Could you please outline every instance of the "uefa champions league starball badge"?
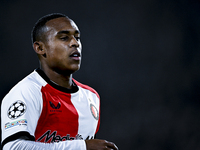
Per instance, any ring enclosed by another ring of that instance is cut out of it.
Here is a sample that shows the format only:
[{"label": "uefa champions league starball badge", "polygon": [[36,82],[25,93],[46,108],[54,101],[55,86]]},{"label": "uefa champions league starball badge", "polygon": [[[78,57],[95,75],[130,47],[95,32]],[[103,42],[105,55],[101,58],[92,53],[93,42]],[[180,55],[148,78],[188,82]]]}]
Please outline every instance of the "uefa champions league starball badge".
[{"label": "uefa champions league starball badge", "polygon": [[9,108],[7,113],[9,118],[11,119],[15,119],[21,116],[25,113],[26,109],[26,107],[25,103],[19,100],[15,102],[9,107]]}]

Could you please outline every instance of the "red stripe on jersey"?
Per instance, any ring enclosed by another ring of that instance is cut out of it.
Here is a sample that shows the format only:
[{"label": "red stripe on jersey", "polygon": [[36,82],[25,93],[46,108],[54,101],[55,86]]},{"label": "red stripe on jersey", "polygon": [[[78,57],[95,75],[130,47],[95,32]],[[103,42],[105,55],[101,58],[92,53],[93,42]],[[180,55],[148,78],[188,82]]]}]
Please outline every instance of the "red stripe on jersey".
[{"label": "red stripe on jersey", "polygon": [[43,100],[43,109],[40,117],[38,121],[37,127],[35,133],[35,137],[36,141],[45,142],[49,143],[52,142],[57,142],[62,140],[63,141],[75,138],[77,136],[78,132],[78,113],[71,101],[71,94],[67,93],[57,90],[49,85],[48,83],[46,86],[41,89]]}]

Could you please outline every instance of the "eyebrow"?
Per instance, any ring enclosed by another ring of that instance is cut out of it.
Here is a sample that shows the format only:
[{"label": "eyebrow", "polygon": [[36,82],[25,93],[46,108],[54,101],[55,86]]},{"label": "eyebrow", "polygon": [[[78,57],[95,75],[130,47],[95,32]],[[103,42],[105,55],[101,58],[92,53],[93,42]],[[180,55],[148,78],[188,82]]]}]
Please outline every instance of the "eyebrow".
[{"label": "eyebrow", "polygon": [[[71,32],[67,30],[61,30],[63,31],[59,31],[57,34],[57,35],[62,34],[69,34]],[[76,34],[80,34],[80,31],[77,30],[76,29],[74,33]]]}]

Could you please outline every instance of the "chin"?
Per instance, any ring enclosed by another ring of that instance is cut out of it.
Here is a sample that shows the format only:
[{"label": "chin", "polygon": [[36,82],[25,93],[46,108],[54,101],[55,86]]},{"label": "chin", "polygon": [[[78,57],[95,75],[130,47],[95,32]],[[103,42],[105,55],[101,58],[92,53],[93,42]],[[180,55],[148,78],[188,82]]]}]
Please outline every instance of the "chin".
[{"label": "chin", "polygon": [[66,72],[69,72],[67,73],[72,74],[76,72],[80,69],[80,65],[76,66],[75,66],[71,68],[66,70]]},{"label": "chin", "polygon": [[78,71],[80,68],[79,66],[78,68],[74,69],[74,72],[73,73]]},{"label": "chin", "polygon": [[80,67],[75,67],[71,68],[67,68],[63,69],[65,68],[58,68],[53,70],[59,74],[66,75],[68,75],[66,76],[73,74],[74,73],[80,69]]},{"label": "chin", "polygon": [[72,66],[71,70],[73,70],[75,72],[79,70],[80,69],[80,65],[81,64]]}]

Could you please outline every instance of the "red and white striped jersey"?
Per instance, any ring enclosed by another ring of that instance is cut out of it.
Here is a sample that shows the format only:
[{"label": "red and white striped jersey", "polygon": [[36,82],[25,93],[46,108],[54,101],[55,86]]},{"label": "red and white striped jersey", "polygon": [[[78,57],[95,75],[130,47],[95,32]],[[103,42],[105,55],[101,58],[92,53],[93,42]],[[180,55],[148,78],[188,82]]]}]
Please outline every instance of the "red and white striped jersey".
[{"label": "red and white striped jersey", "polygon": [[49,143],[70,140],[82,140],[94,138],[94,136],[99,129],[100,119],[100,99],[98,94],[95,90],[88,86],[80,83],[73,79],[73,89],[67,89],[58,85],[54,83],[46,76],[42,70],[38,69],[30,74],[17,84],[11,90],[4,98],[2,102],[1,114],[2,118],[1,117],[2,139],[3,145],[10,141],[14,140],[21,136],[26,136],[33,140],[40,142]]}]

